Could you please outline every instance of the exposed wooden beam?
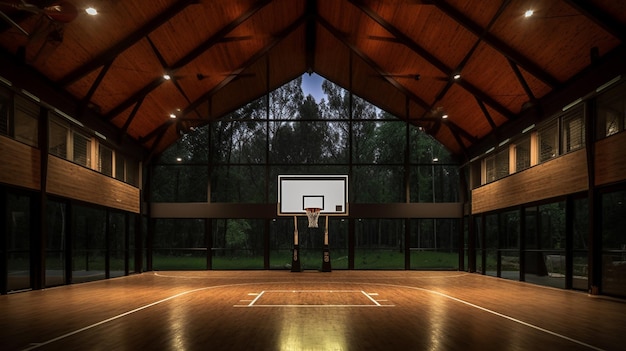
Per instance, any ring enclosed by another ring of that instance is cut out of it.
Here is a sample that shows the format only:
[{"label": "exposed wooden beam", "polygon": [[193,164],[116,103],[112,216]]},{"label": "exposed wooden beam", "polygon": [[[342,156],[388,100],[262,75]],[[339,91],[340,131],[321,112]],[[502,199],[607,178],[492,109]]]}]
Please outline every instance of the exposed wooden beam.
[{"label": "exposed wooden beam", "polygon": [[430,105],[412,92],[387,75],[370,57],[365,54],[355,45],[349,42],[346,37],[342,33],[323,18],[319,17],[317,21],[328,31],[345,45],[354,53],[358,56],[384,79],[393,86],[419,105],[425,109],[429,109]]},{"label": "exposed wooden beam", "polygon": [[182,113],[182,117],[190,113],[207,100],[210,101],[212,96],[235,79],[240,74],[265,55],[273,48],[296,29],[305,23],[307,18],[305,13],[287,27],[277,34],[273,36],[272,40],[264,47],[254,55],[240,67],[227,76],[223,81],[185,108]]},{"label": "exposed wooden beam", "polygon": [[507,60],[516,76],[518,81],[526,93],[529,99],[529,101],[534,102],[537,100],[533,92],[520,70],[518,66],[512,60],[508,59]]},{"label": "exposed wooden beam", "polygon": [[432,0],[431,2],[440,10],[472,33],[478,36],[482,36],[484,42],[506,57],[511,59],[527,71],[551,87],[556,87],[560,85],[559,81],[539,66],[490,33],[483,33],[483,28],[479,25],[467,17],[451,5],[444,1],[440,0]]},{"label": "exposed wooden beam", "polygon": [[314,71],[315,63],[314,61],[316,48],[316,24],[315,20],[317,17],[318,12],[317,9],[317,0],[306,0],[306,16],[307,16],[305,32],[306,58],[306,62],[307,72],[311,73]]},{"label": "exposed wooden beam", "polygon": [[74,70],[59,80],[58,84],[62,86],[67,86],[82,78],[99,67],[113,61],[118,55],[134,45],[150,33],[168,21],[182,11],[189,5],[198,1],[196,0],[179,0],[143,26],[129,35],[107,50],[90,61]]},{"label": "exposed wooden beam", "polygon": [[[169,74],[174,75],[175,71],[186,65],[213,46],[219,43],[232,31],[244,22],[262,8],[271,2],[271,0],[263,0],[257,2],[250,8],[221,29],[174,64],[169,69]],[[105,118],[110,120],[120,113],[121,113],[138,101],[138,99],[148,94],[165,81],[161,76],[154,80],[107,113]]]},{"label": "exposed wooden beam", "polygon": [[134,119],[136,115],[144,100],[144,98],[141,98],[135,105],[129,116],[125,122],[121,130],[122,135],[125,135],[130,125]]},{"label": "exposed wooden beam", "polygon": [[[444,63],[415,42],[401,31],[383,18],[361,0],[348,0],[355,6],[371,18],[386,30],[400,40],[400,42],[433,65],[447,76],[450,77],[455,73],[453,69],[449,67]],[[514,114],[492,98],[470,83],[461,79],[455,82],[473,95],[484,101],[497,111],[507,118],[511,119],[515,117]]]},{"label": "exposed wooden beam", "polygon": [[98,75],[96,79],[95,79],[86,95],[82,99],[78,111],[79,117],[88,106],[91,99],[100,85],[102,81],[106,75],[111,66],[113,62],[113,60],[103,66]]},{"label": "exposed wooden beam", "polygon": [[476,98],[477,103],[479,106],[485,117],[493,130],[495,130],[497,127],[491,116],[484,103],[480,100]]},{"label": "exposed wooden beam", "polygon": [[610,14],[604,11],[597,6],[593,5],[587,0],[566,0],[564,1],[608,32],[612,35],[619,39],[622,43],[626,43],[626,25],[625,25]]}]

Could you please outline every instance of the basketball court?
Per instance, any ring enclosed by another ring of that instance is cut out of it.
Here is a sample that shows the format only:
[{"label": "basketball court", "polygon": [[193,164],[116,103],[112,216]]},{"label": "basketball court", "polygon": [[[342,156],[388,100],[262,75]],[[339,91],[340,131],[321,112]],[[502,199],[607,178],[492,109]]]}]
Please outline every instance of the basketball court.
[{"label": "basketball court", "polygon": [[582,293],[549,288],[462,272],[374,271],[334,271],[330,273],[307,271],[296,273],[285,271],[170,271],[146,273],[114,279],[1,296],[0,342],[3,350],[86,350],[147,349],[188,350],[199,349],[222,350],[536,350],[626,350],[622,340],[626,318],[626,303],[605,298],[591,297]]}]

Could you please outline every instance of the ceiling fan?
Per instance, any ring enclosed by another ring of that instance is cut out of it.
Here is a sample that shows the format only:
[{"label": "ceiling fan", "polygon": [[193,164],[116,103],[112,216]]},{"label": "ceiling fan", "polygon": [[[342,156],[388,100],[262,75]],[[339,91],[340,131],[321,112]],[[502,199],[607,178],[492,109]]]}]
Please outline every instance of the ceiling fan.
[{"label": "ceiling fan", "polygon": [[450,78],[437,76],[424,76],[418,73],[402,74],[395,74],[381,73],[380,76],[382,78],[404,79],[408,79],[418,81],[426,79],[430,79],[434,80],[443,81],[445,82],[450,81]]},{"label": "ceiling fan", "polygon": [[44,16],[51,21],[62,24],[72,22],[78,15],[78,8],[68,1],[61,1],[55,2],[47,6],[40,6],[21,0],[17,1],[0,1],[0,17],[10,24],[12,26],[27,36],[32,36],[28,32],[13,20],[10,16],[5,13],[6,9],[17,11],[22,11]]}]

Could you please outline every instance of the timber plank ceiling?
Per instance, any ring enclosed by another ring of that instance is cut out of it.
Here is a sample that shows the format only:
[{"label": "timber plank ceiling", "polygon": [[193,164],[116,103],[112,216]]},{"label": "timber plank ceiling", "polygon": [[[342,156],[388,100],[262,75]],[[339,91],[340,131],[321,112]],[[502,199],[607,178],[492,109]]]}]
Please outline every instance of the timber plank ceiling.
[{"label": "timber plank ceiling", "polygon": [[[17,66],[32,69],[54,88],[72,97],[77,108],[65,112],[80,120],[87,112],[112,125],[119,136],[141,145],[147,155],[157,155],[189,129],[220,117],[307,72],[315,72],[395,115],[425,129],[462,160],[471,156],[472,149],[496,138],[501,130],[515,121],[535,118],[545,113],[547,101],[572,87],[586,73],[597,78],[585,82],[598,85],[624,72],[626,26],[626,1],[618,0],[188,0],[131,0],[19,1],[0,1],[0,49]],[[91,17],[83,11],[93,5],[100,13]],[[604,60],[622,61],[621,68],[605,64]],[[532,17],[523,16],[530,9],[535,10]],[[165,72],[173,79],[163,79]],[[75,19],[71,10],[78,10]],[[2,75],[9,75],[5,66]]]}]

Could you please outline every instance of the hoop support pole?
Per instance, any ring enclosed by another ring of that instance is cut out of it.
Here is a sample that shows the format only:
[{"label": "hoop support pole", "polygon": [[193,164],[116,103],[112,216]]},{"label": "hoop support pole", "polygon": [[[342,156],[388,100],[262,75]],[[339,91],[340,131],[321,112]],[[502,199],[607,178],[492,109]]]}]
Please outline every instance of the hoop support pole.
[{"label": "hoop support pole", "polygon": [[299,255],[298,230],[297,216],[294,216],[294,245],[292,253],[292,257],[291,272],[301,272],[301,267]]},{"label": "hoop support pole", "polygon": [[323,258],[322,267],[322,272],[331,272],[331,265],[329,249],[329,239],[328,241],[329,231],[328,229],[329,225],[329,217],[327,214],[326,219],[324,234]]}]

